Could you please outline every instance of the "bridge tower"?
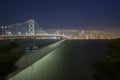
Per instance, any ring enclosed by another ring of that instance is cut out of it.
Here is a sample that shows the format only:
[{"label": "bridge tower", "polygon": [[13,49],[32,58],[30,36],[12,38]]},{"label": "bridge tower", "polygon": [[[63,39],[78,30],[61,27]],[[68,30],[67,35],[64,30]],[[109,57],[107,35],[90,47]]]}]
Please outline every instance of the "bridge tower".
[{"label": "bridge tower", "polygon": [[30,37],[30,45],[31,47],[35,47],[36,46],[35,41],[36,37],[35,36],[35,21],[32,19],[28,21],[29,25],[29,30],[28,34]]},{"label": "bridge tower", "polygon": [[35,29],[34,20],[32,19],[30,20],[29,21],[29,36],[34,36],[35,34]]}]

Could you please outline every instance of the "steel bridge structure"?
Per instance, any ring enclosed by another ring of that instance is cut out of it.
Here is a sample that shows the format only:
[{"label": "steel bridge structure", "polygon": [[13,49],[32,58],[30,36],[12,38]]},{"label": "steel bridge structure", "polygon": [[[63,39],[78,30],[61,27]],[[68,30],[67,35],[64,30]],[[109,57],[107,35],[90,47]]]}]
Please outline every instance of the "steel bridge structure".
[{"label": "steel bridge structure", "polygon": [[7,26],[1,26],[0,29],[0,40],[11,39],[12,37],[12,39],[27,38],[42,38],[40,39],[45,38],[46,38],[46,39],[51,37],[55,37],[58,38],[63,37],[63,35],[57,34],[49,34],[39,26],[39,25],[35,20],[31,19],[29,20],[28,20],[22,23],[19,23]]}]

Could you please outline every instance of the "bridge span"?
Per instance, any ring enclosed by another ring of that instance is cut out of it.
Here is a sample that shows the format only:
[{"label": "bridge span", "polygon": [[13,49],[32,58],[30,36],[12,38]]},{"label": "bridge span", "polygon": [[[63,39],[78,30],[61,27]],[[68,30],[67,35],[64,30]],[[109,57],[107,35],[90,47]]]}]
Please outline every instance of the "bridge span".
[{"label": "bridge span", "polygon": [[63,35],[58,34],[60,33],[53,34],[49,34],[39,26],[39,25],[35,20],[31,19],[29,20],[28,20],[22,23],[12,24],[14,25],[2,26],[0,28],[0,40],[10,39],[13,38],[11,39],[24,38],[47,38],[45,39],[52,37],[50,38],[54,37],[53,38],[55,37],[57,38],[66,37]]}]

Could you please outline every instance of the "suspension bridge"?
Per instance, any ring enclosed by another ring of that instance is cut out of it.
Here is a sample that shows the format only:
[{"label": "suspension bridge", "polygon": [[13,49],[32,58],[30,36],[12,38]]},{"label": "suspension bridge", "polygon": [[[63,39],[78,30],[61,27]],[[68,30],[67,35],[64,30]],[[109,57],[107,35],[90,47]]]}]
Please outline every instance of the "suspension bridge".
[{"label": "suspension bridge", "polygon": [[46,39],[49,38],[56,37],[58,39],[59,37],[59,39],[63,37],[63,35],[58,34],[60,33],[54,34],[49,34],[39,26],[39,25],[35,20],[31,19],[29,20],[28,20],[22,23],[19,23],[7,26],[1,26],[0,29],[0,40],[13,39],[18,39],[22,38],[20,39],[25,38],[41,38],[39,39],[46,38]]}]

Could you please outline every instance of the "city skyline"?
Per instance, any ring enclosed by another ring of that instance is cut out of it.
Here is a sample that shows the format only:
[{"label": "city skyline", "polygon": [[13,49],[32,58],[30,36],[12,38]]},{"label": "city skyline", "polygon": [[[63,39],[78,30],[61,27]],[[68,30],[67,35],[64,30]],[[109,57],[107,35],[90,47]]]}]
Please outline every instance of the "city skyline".
[{"label": "city skyline", "polygon": [[[61,28],[63,27],[59,28],[47,28],[47,29],[40,26],[38,22],[33,19],[30,19],[23,22],[20,22],[9,25],[0,26],[0,31],[3,29],[8,30],[7,32],[6,30],[6,34],[9,30],[10,27],[11,29],[12,27],[15,28],[16,26],[16,29],[15,29],[12,30],[16,32],[17,29],[18,32],[17,28],[19,29],[23,30],[22,29],[24,30],[27,26],[28,27],[30,26],[28,25],[30,20],[36,21],[35,22],[34,26],[35,24],[37,27],[42,29],[47,32],[46,30],[62,30],[66,31],[64,30],[75,31],[73,30],[77,31],[76,30],[80,32],[84,31],[87,32],[96,32],[100,33],[98,32],[108,34],[120,35],[119,28],[118,30],[112,29],[113,30],[109,29],[102,29],[98,28],[100,29],[93,27],[95,28],[79,28],[79,29],[72,27],[74,28],[70,27],[72,28]],[[25,27],[24,23],[25,24],[28,23]],[[17,27],[20,27],[21,24],[21,28],[19,28]],[[37,26],[36,24],[37,22]],[[22,27],[22,25],[23,25],[23,26]],[[36,33],[36,30],[35,31]],[[2,30],[2,32],[3,32],[3,31]],[[19,33],[20,33],[20,32],[19,31]]]}]

